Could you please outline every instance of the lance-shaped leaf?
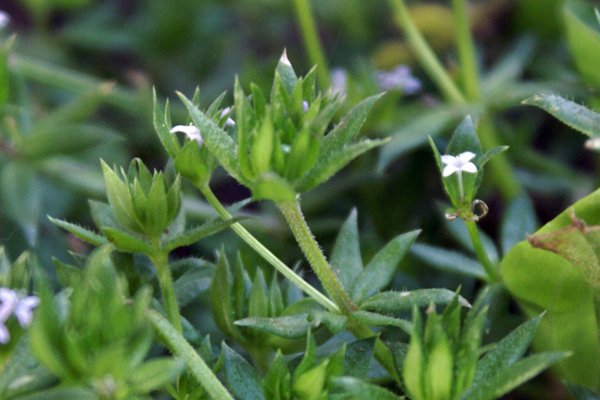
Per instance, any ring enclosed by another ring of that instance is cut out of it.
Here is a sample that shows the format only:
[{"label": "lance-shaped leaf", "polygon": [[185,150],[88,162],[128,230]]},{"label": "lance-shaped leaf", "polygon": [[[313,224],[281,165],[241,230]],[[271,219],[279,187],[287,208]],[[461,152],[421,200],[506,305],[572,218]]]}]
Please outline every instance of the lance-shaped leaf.
[{"label": "lance-shaped leaf", "polygon": [[[567,125],[574,129],[579,131],[592,138],[600,138],[600,114],[574,102],[553,94],[539,94],[527,99],[522,102],[523,104],[536,106],[543,109]],[[585,145],[597,150],[600,146],[596,145],[594,140],[589,140]]]},{"label": "lance-shaped leaf", "polygon": [[[456,295],[455,292],[445,289],[419,289],[419,290],[400,292],[394,292],[388,291],[375,294],[362,302],[360,308],[363,310],[374,310],[386,312],[400,312],[410,310],[415,305],[418,307],[424,307],[430,304],[449,304]],[[462,306],[467,307],[471,307],[468,301],[459,295],[459,301]]]},{"label": "lance-shaped leaf", "polygon": [[223,370],[226,384],[236,398],[242,400],[259,400],[264,399],[260,374],[242,357],[229,347],[223,342],[224,359]]},{"label": "lance-shaped leaf", "polygon": [[363,269],[363,265],[360,251],[360,247],[357,223],[357,214],[356,209],[353,209],[350,215],[342,227],[338,235],[331,255],[330,262],[331,267],[336,273],[340,282],[346,290],[351,289],[353,282]]},{"label": "lance-shaped leaf", "polygon": [[201,111],[189,100],[183,94],[178,93],[179,97],[187,108],[194,124],[201,132],[204,143],[225,169],[230,174],[237,180],[247,185],[247,183],[241,175],[238,167],[237,154],[237,147],[232,138],[209,117]]},{"label": "lance-shaped leaf", "polygon": [[55,219],[49,216],[48,217],[49,220],[56,225],[70,232],[74,235],[80,239],[93,245],[98,246],[108,243],[108,240],[104,237],[88,229],[72,223],[62,220]]},{"label": "lance-shaped leaf", "polygon": [[598,26],[598,21],[594,17],[594,2],[590,2],[578,0],[565,1],[562,11],[566,28],[566,34],[569,47],[576,65],[581,75],[585,80],[599,88],[600,88],[600,77],[598,73],[598,65],[600,65],[600,30]]},{"label": "lance-shaped leaf", "polygon": [[166,120],[168,114],[168,100],[164,114],[160,108],[156,93],[156,89],[153,87],[153,122],[155,130],[161,142],[172,159],[175,159],[180,149],[180,145],[175,136],[169,132],[170,130]]},{"label": "lance-shaped leaf", "polygon": [[108,227],[102,227],[102,231],[110,241],[112,243],[121,251],[135,253],[141,253],[149,256],[156,254],[156,250],[146,242],[125,232]]},{"label": "lance-shaped leaf", "polygon": [[387,400],[399,400],[402,398],[379,386],[374,385],[357,378],[347,376],[343,377],[339,377],[333,378],[333,383],[336,388],[342,389],[344,393],[348,393],[352,395],[352,398]]},{"label": "lance-shaped leaf", "polygon": [[409,334],[412,332],[412,324],[408,321],[380,314],[367,311],[357,311],[350,314],[350,318],[361,323],[371,326],[393,326],[397,327],[401,329],[405,332]]},{"label": "lance-shaped leaf", "polygon": [[410,252],[417,257],[435,268],[445,272],[451,272],[473,277],[484,280],[489,278],[480,263],[469,257],[457,252],[425,244],[415,243],[410,247]]},{"label": "lance-shaped leaf", "polygon": [[524,240],[526,236],[535,232],[537,225],[537,219],[533,204],[529,197],[525,195],[521,195],[513,200],[506,209],[502,220],[500,239],[502,251],[505,254],[518,243]]},{"label": "lance-shaped leaf", "polygon": [[389,284],[396,270],[398,264],[405,254],[420,232],[420,230],[416,230],[398,236],[390,241],[384,248],[379,251],[356,278],[351,291],[351,297],[356,303],[360,303],[364,299],[376,293]]},{"label": "lance-shaped leaf", "polygon": [[319,325],[315,322],[308,321],[308,313],[286,316],[273,318],[257,317],[250,317],[235,321],[235,325],[245,327],[255,328],[288,339],[296,339],[304,337],[309,328],[315,328]]},{"label": "lance-shaped leaf", "polygon": [[141,365],[130,377],[130,387],[134,392],[141,393],[147,393],[159,389],[168,383],[174,381],[184,368],[183,362],[179,359],[168,357],[154,358]]}]

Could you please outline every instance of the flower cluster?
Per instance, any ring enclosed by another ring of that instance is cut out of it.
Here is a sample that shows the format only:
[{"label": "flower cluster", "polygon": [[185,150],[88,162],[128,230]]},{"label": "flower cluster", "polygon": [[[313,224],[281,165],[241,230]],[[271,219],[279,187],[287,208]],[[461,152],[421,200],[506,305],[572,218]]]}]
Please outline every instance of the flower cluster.
[{"label": "flower cluster", "polygon": [[36,296],[25,296],[14,290],[2,287],[0,290],[0,343],[5,344],[9,342],[10,338],[10,334],[5,324],[11,314],[14,314],[22,328],[27,328],[31,323],[33,316],[33,309],[38,306],[40,299]]}]

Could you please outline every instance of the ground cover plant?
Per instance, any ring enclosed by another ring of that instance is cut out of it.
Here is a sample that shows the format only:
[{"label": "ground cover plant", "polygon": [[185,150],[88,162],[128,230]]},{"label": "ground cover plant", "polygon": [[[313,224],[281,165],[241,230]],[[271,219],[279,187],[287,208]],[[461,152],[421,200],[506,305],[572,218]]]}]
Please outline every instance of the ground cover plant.
[{"label": "ground cover plant", "polygon": [[382,399],[442,400],[531,399],[595,399],[600,397],[599,288],[600,193],[597,186],[600,115],[595,111],[600,85],[600,11],[589,1],[494,0],[325,2],[263,0],[157,2],[153,1],[28,0],[0,5],[0,398],[5,399]]}]

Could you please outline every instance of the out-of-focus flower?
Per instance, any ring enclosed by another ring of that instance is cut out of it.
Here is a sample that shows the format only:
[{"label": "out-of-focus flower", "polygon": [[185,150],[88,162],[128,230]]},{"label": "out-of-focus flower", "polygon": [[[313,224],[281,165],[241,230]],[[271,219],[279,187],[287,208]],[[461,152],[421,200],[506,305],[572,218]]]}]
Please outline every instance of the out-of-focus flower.
[{"label": "out-of-focus flower", "polygon": [[39,305],[40,299],[36,296],[23,296],[14,290],[7,288],[0,288],[0,343],[5,344],[10,340],[10,334],[5,324],[5,323],[13,312],[21,327],[26,328],[30,325],[33,318],[33,309]]},{"label": "out-of-focus flower", "polygon": [[173,127],[170,131],[170,133],[183,132],[191,140],[197,141],[199,146],[201,147],[203,143],[203,140],[199,130],[196,126],[190,124],[189,126],[183,125],[178,125]]},{"label": "out-of-focus flower", "polygon": [[309,107],[309,105],[307,101],[303,101],[302,104],[304,114],[305,113],[308,111]]},{"label": "out-of-focus flower", "polygon": [[4,29],[10,23],[10,19],[9,15],[5,12],[0,10],[0,30]]},{"label": "out-of-focus flower", "polygon": [[420,91],[422,86],[420,80],[412,76],[409,66],[401,65],[388,72],[384,71],[378,71],[376,74],[377,83],[380,88],[385,91],[399,89],[408,94],[414,94]]},{"label": "out-of-focus flower", "polygon": [[333,96],[338,95],[342,96],[346,95],[347,85],[347,75],[346,71],[342,68],[332,68],[330,75],[331,87]]},{"label": "out-of-focus flower", "polygon": [[[232,107],[226,107],[226,108],[222,110],[220,117],[221,118],[222,118],[229,115],[232,110]],[[229,117],[228,117],[225,123],[225,126],[235,126],[235,122]]]}]

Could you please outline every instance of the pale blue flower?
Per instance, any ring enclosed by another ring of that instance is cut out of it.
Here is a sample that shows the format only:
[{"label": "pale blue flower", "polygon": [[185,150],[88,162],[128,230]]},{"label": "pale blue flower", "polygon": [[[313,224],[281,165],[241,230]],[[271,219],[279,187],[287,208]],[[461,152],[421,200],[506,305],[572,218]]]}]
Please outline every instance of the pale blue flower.
[{"label": "pale blue flower", "polygon": [[411,75],[411,72],[409,67],[405,65],[401,65],[388,72],[384,71],[378,71],[376,74],[377,83],[380,88],[385,91],[399,89],[408,94],[414,94],[420,91],[422,86],[421,81]]},{"label": "pale blue flower", "polygon": [[[225,107],[227,108],[223,109],[220,115],[220,118],[222,118],[229,115],[232,110],[232,107]],[[235,123],[229,116],[225,122],[224,126],[235,126]]]},{"label": "pale blue flower", "polygon": [[5,12],[0,10],[0,30],[5,29],[3,28],[7,27],[10,22],[10,18],[8,14]]},{"label": "pale blue flower", "polygon": [[11,289],[2,287],[0,291],[0,343],[5,344],[9,342],[10,338],[10,334],[5,324],[11,314],[14,314],[22,328],[26,328],[30,325],[33,318],[33,309],[39,305],[40,299],[36,296],[23,296],[17,292]]},{"label": "pale blue flower", "polygon": [[341,96],[346,95],[347,85],[347,76],[346,71],[342,68],[333,68],[330,73],[331,88],[332,90],[332,96],[339,95]]}]

